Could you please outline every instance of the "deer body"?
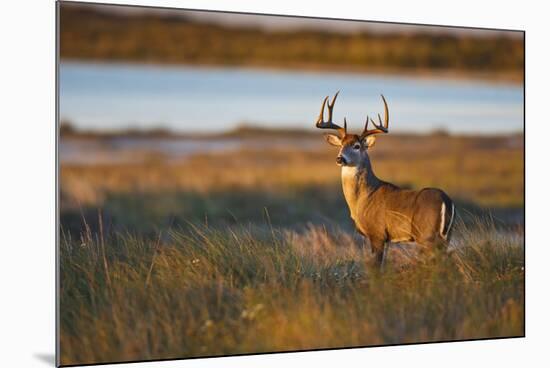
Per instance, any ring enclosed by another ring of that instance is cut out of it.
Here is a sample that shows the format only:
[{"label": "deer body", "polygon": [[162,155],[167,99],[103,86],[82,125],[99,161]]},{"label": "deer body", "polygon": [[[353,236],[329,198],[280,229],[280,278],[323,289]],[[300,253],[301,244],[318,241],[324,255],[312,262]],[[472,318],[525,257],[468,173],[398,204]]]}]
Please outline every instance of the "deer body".
[{"label": "deer body", "polygon": [[368,172],[365,168],[356,168],[342,167],[342,184],[344,195],[350,211],[350,215],[358,231],[369,239],[373,251],[380,255],[384,250],[385,243],[414,242],[427,247],[445,245],[447,241],[454,214],[454,205],[450,199],[443,191],[433,188],[427,188],[417,191],[402,189],[390,183],[384,182],[376,178],[372,172]]},{"label": "deer body", "polygon": [[442,190],[434,188],[425,188],[417,191],[400,188],[393,184],[378,179],[373,170],[367,151],[374,145],[375,139],[374,134],[387,133],[389,118],[388,108],[384,97],[385,113],[385,125],[379,117],[380,125],[373,123],[376,129],[368,130],[368,117],[362,135],[347,134],[345,118],[344,129],[332,123],[332,110],[337,94],[329,105],[329,122],[324,121],[323,113],[327,97],[323,103],[316,127],[338,129],[339,135],[327,134],[326,138],[329,143],[340,148],[336,161],[341,166],[342,188],[353,221],[357,230],[369,240],[377,265],[382,266],[386,243],[414,242],[427,249],[447,246],[454,217],[455,208],[452,201]]}]

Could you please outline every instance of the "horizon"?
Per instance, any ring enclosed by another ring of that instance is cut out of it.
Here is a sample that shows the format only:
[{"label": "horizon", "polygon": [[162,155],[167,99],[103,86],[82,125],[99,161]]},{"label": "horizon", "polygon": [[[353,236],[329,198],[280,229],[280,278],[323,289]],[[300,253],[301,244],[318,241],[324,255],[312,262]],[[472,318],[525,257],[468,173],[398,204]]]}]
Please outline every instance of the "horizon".
[{"label": "horizon", "polygon": [[[198,131],[188,132],[184,130],[176,130],[160,125],[153,125],[149,127],[141,127],[130,124],[121,127],[115,128],[100,129],[96,128],[80,128],[71,121],[61,119],[58,124],[61,137],[69,137],[73,136],[78,137],[93,136],[99,138],[107,138],[121,136],[127,137],[152,138],[173,138],[190,139],[206,137],[223,138],[239,138],[238,134],[253,136],[256,134],[259,138],[274,135],[282,136],[296,134],[313,137],[321,131],[314,126],[308,127],[283,127],[265,126],[248,122],[237,124],[224,130],[216,131]],[[443,128],[434,127],[433,130],[419,132],[412,130],[398,130],[397,132],[391,131],[388,133],[394,136],[404,136],[415,135],[422,136],[439,135],[457,137],[463,136],[472,137],[508,137],[524,135],[524,130],[501,132],[474,132],[470,134],[466,132],[454,132],[448,131]]]}]

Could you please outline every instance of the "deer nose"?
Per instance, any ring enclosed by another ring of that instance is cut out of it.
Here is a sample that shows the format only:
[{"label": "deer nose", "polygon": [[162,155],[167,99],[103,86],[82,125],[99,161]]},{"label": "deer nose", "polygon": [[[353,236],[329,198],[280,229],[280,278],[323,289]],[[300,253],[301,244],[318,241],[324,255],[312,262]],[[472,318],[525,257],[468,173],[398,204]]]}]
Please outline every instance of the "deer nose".
[{"label": "deer nose", "polygon": [[340,164],[345,164],[346,162],[345,158],[342,156],[337,156],[336,161],[336,163],[342,165]]}]

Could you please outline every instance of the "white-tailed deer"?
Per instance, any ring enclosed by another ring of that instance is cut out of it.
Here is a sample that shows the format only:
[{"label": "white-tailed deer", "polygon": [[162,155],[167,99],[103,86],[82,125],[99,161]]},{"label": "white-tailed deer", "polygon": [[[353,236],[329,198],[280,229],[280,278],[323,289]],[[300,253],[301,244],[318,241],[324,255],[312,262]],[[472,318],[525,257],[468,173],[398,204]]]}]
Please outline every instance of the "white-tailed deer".
[{"label": "white-tailed deer", "polygon": [[414,242],[426,249],[443,248],[447,246],[455,212],[455,205],[446,193],[437,188],[425,188],[417,191],[400,188],[393,184],[381,180],[374,174],[368,152],[375,142],[375,134],[388,133],[389,115],[387,103],[383,95],[385,116],[383,121],[378,113],[379,125],[370,119],[375,129],[368,129],[369,121],[368,116],[363,131],[360,135],[347,133],[347,123],[344,117],[344,128],[333,123],[332,118],[334,104],[339,92],[337,92],[328,106],[328,120],[324,121],[324,112],[328,96],[323,101],[320,114],[315,126],[322,129],[335,129],[339,135],[324,134],[328,143],[340,148],[335,162],[342,167],[341,172],[343,192],[356,228],[364,237],[369,239],[373,253],[375,253],[375,261],[380,268],[383,264],[385,250],[387,243]]}]

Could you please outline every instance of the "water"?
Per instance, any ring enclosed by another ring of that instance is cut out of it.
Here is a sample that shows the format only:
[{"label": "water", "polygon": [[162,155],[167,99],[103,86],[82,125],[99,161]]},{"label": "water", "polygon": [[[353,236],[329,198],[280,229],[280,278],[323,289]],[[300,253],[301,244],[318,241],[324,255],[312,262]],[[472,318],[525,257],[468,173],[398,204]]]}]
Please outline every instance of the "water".
[{"label": "water", "polygon": [[87,140],[70,138],[61,140],[59,146],[59,156],[62,163],[81,164],[90,164],[139,163],[154,157],[161,158],[166,161],[178,161],[197,154],[206,153],[217,153],[240,150],[244,148],[251,149],[290,149],[298,147],[303,151],[314,150],[325,147],[323,139],[304,138],[294,138],[290,137],[255,140],[248,140],[240,138],[215,138],[198,140],[194,139],[180,139],[145,137],[114,137],[107,139],[97,139]]},{"label": "water", "polygon": [[205,68],[182,66],[154,66],[127,64],[103,64],[72,62],[62,62],[60,69],[60,116],[81,128],[100,130],[111,129],[164,127],[178,131],[209,132],[229,130],[243,123],[269,127],[288,127],[307,128],[312,127],[324,96],[341,90],[334,112],[335,121],[340,123],[345,115],[352,130],[361,130],[366,114],[373,116],[384,111],[379,94],[384,93],[390,108],[390,130],[424,132],[436,129],[444,129],[451,132],[486,133],[505,133],[523,131],[523,85],[462,80],[357,74],[293,71],[276,71],[249,69]]}]

